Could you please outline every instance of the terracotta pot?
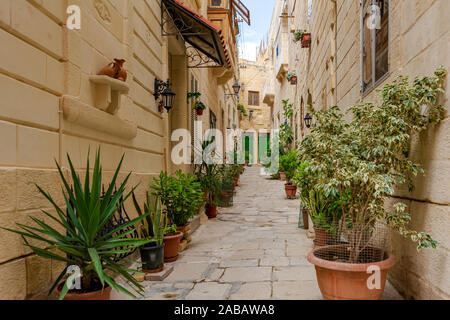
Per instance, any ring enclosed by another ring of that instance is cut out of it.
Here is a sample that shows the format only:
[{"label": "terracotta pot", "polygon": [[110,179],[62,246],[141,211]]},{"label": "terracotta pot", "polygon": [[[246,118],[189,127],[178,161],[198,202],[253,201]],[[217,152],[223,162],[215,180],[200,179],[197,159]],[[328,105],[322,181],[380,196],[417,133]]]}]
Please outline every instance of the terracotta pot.
[{"label": "terracotta pot", "polygon": [[216,218],[217,216],[217,206],[207,206],[206,209],[206,213],[209,218]]},{"label": "terracotta pot", "polygon": [[127,78],[127,73],[125,69],[124,70],[123,65],[125,61],[124,59],[114,59],[114,61],[110,63],[103,68],[101,70],[98,74],[99,75],[105,75],[115,79],[117,79],[125,82]]},{"label": "terracotta pot", "polygon": [[331,233],[326,229],[314,227],[315,235],[314,244],[319,247],[328,246],[326,245],[332,244],[333,240],[333,237]]},{"label": "terracotta pot", "polygon": [[200,116],[203,115],[203,109],[196,109],[196,114]]},{"label": "terracotta pot", "polygon": [[156,273],[160,271],[164,268],[164,243],[159,246],[143,246],[139,248],[141,257],[142,265],[142,270],[147,273]]},{"label": "terracotta pot", "polygon": [[[377,300],[381,299],[385,287],[388,270],[395,264],[395,257],[386,251],[384,260],[379,262],[355,264],[331,261],[320,258],[324,255],[333,255],[333,252],[340,252],[346,249],[345,245],[339,245],[335,246],[327,246],[313,250],[308,254],[307,258],[309,262],[315,265],[318,284],[324,298],[328,300]],[[369,289],[367,285],[369,277],[373,277],[374,272],[368,273],[369,268],[374,266],[378,267],[380,271],[380,289]],[[370,248],[374,250],[378,249]]]},{"label": "terracotta pot", "polygon": [[293,76],[290,80],[290,84],[292,85],[296,85],[297,83],[297,76]]},{"label": "terracotta pot", "polygon": [[286,174],[283,172],[279,172],[280,177],[282,181],[286,181]]},{"label": "terracotta pot", "polygon": [[286,195],[288,198],[292,198],[296,196],[297,190],[297,185],[295,185],[285,184],[285,189]]},{"label": "terracotta pot", "polygon": [[173,262],[177,260],[178,258],[179,245],[181,240],[183,236],[183,232],[178,232],[174,235],[166,236],[164,238],[164,245],[165,243],[164,252],[164,262]]},{"label": "terracotta pot", "polygon": [[235,177],[233,180],[234,185],[235,187],[238,186],[239,177]]},{"label": "terracotta pot", "polygon": [[302,37],[301,42],[302,48],[309,48],[311,43],[311,33],[304,33]]},{"label": "terracotta pot", "polygon": [[309,213],[308,209],[302,209],[302,216],[304,225],[304,229],[308,230],[309,228]]},{"label": "terracotta pot", "polygon": [[[102,290],[84,293],[72,293],[68,292],[63,299],[64,300],[72,301],[75,300],[110,300],[110,296],[112,288],[108,286]],[[60,294],[61,294],[60,287],[62,288],[61,284],[56,288],[55,292],[58,298],[59,298]]]}]

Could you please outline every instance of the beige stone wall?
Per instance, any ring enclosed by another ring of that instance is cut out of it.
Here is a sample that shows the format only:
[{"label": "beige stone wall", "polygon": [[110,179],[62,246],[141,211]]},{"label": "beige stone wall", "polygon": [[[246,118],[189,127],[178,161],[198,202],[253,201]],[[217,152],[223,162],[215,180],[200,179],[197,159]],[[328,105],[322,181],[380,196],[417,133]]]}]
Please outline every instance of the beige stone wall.
[{"label": "beige stone wall", "polygon": [[[308,23],[308,0],[288,0],[289,14],[296,17],[290,19],[289,30],[306,29],[312,33],[312,44],[310,49],[301,49],[299,44],[293,45],[291,40],[289,51],[289,70],[293,65],[299,77],[299,83],[294,91],[283,91],[281,84],[275,96],[274,119],[278,115],[279,109],[276,105],[279,100],[287,97],[295,101],[296,113],[296,121],[299,128],[299,139],[309,131],[303,127],[302,100],[306,106],[309,100],[318,108],[325,108],[336,104],[345,109],[363,98],[368,101],[376,101],[378,96],[376,90],[369,91],[363,96],[361,92],[361,22],[359,1],[349,0],[330,1],[326,0],[313,0],[311,18]],[[411,149],[411,157],[423,165],[426,175],[416,179],[416,190],[411,193],[399,186],[394,200],[407,203],[412,216],[411,228],[428,231],[441,243],[437,250],[427,250],[417,253],[413,243],[393,233],[392,240],[392,250],[398,261],[390,274],[390,279],[395,286],[406,298],[423,299],[450,299],[450,271],[448,267],[449,247],[448,231],[450,227],[449,186],[450,169],[448,142],[449,120],[447,115],[441,124],[414,138]],[[438,66],[450,67],[449,49],[450,23],[445,15],[449,10],[450,2],[445,0],[426,1],[418,0],[397,1],[392,0],[390,12],[389,75],[377,88],[387,82],[391,82],[399,75],[418,76],[431,75]],[[449,88],[441,103],[448,107]],[[272,30],[277,30],[279,23],[272,26]],[[386,206],[392,206],[391,200]]]},{"label": "beige stone wall", "polygon": [[[257,131],[262,130],[270,130],[270,125],[271,111],[269,106],[263,102],[263,98],[262,96],[264,85],[268,75],[267,70],[268,69],[261,60],[255,61],[240,60],[240,74],[241,86],[240,103],[242,103],[247,111],[248,116],[250,113],[250,110],[254,110],[251,121],[247,115],[247,117],[241,116],[240,124],[240,128],[244,130],[253,129]],[[253,105],[249,105],[249,93],[250,91],[259,93],[259,103],[257,106]]]},{"label": "beige stone wall", "polygon": [[[172,128],[191,128],[191,106],[187,105],[186,98],[191,73],[195,73],[199,80],[207,105],[216,113],[218,128],[222,128],[222,109],[225,115],[235,114],[236,104],[225,105],[223,93],[224,87],[233,85],[233,76],[218,87],[216,70],[187,70],[185,64],[184,44],[177,42],[174,37],[162,37],[160,23],[160,0],[2,0],[0,4],[0,94],[0,190],[0,226],[14,228],[16,223],[30,223],[28,216],[40,216],[40,209],[51,209],[49,203],[36,191],[35,182],[52,194],[58,204],[63,205],[59,179],[54,160],[60,161],[67,172],[66,153],[70,155],[77,169],[83,170],[89,147],[92,161],[97,147],[101,147],[105,184],[110,178],[123,153],[125,158],[120,175],[121,180],[128,172],[133,171],[129,186],[140,184],[136,194],[141,198],[152,182],[152,178],[162,170],[172,171],[178,168],[170,163],[170,152],[172,145],[169,141]],[[23,245],[19,236],[0,229],[0,299],[44,298],[49,287],[62,268],[61,264],[36,257]],[[114,58],[126,59],[128,93],[122,96],[120,109],[114,114],[100,109],[100,89],[89,79]],[[170,115],[159,113],[153,95],[154,77],[165,80],[170,77],[177,96],[174,108]],[[81,30],[69,30],[65,28],[67,7],[70,3],[81,7]],[[193,0],[184,2],[206,16],[207,0]],[[209,128],[208,111],[203,117],[205,128]],[[130,215],[135,215],[129,203],[127,208]],[[190,170],[190,166],[183,166],[184,171]]]}]

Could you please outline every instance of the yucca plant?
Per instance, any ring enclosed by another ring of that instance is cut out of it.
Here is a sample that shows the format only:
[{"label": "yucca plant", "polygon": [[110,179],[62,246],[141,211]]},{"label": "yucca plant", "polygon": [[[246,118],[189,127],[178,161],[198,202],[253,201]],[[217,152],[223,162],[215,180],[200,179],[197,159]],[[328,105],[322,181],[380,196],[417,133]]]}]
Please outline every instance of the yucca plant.
[{"label": "yucca plant", "polygon": [[[122,276],[131,284],[135,286],[134,290],[138,292],[143,288],[129,273],[138,271],[127,268],[116,261],[117,255],[129,253],[136,248],[146,244],[150,240],[129,238],[126,237],[135,232],[133,226],[146,218],[145,214],[102,235],[103,227],[110,221],[121,202],[126,200],[130,194],[124,196],[124,190],[131,174],[126,177],[118,189],[114,190],[117,177],[123,161],[123,156],[118,166],[106,192],[102,195],[102,169],[100,163],[100,149],[96,154],[91,182],[90,177],[89,154],[85,174],[84,186],[76,171],[68,154],[67,157],[73,182],[73,187],[70,186],[61,169],[59,164],[55,161],[64,186],[62,190],[67,211],[56,203],[52,196],[37,186],[38,189],[56,210],[56,215],[43,210],[42,213],[63,228],[65,232],[60,232],[42,220],[34,217],[30,217],[37,226],[18,224],[19,230],[5,229],[22,236],[24,242],[35,254],[44,258],[66,262],[67,266],[60,274],[50,290],[49,294],[59,285],[61,292],[59,299],[63,299],[70,289],[67,282],[62,283],[69,266],[78,266],[81,271],[81,292],[93,292],[109,286],[130,296],[135,297],[133,293],[126,289],[115,281],[113,277]],[[39,247],[29,242],[30,238],[42,242],[45,246]]]},{"label": "yucca plant", "polygon": [[141,238],[151,240],[151,244],[158,246],[163,244],[164,235],[164,231],[168,226],[168,222],[167,215],[164,213],[162,203],[160,197],[157,197],[153,206],[151,204],[150,196],[148,192],[146,194],[146,200],[141,208],[133,191],[132,195],[133,203],[139,217],[145,216],[145,218],[141,220],[140,225],[138,229]]}]

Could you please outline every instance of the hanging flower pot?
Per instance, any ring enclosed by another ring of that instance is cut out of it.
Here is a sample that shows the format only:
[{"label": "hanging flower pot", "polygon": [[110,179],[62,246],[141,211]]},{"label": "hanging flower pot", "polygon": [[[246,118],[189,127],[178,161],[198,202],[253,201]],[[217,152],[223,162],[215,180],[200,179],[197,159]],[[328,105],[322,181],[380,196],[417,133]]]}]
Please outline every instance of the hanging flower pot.
[{"label": "hanging flower pot", "polygon": [[292,84],[290,85],[296,85],[297,83],[297,77],[295,73],[288,73],[286,76],[287,80]]},{"label": "hanging flower pot", "polygon": [[292,76],[290,81],[291,85],[296,85],[297,83],[297,76]]},{"label": "hanging flower pot", "polygon": [[196,110],[196,114],[198,115],[202,115],[203,114],[203,110],[207,109],[206,108],[205,104],[196,99],[194,103],[193,104],[193,109]]},{"label": "hanging flower pot", "polygon": [[311,43],[311,33],[304,33],[302,37],[301,42],[302,48],[309,48]]}]

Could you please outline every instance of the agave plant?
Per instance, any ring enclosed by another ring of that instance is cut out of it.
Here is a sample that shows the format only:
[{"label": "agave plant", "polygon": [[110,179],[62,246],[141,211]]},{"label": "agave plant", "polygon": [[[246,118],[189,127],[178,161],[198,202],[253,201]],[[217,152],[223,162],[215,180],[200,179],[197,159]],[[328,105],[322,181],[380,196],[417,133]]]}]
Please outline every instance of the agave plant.
[{"label": "agave plant", "polygon": [[[123,156],[106,192],[102,195],[102,169],[100,165],[100,149],[96,154],[91,183],[90,178],[89,154],[85,174],[84,186],[75,170],[69,155],[67,157],[73,182],[73,187],[70,186],[63,173],[59,164],[55,161],[64,186],[62,191],[67,211],[56,203],[52,196],[37,186],[38,189],[53,206],[57,214],[52,214],[42,209],[42,213],[63,228],[64,232],[60,232],[39,218],[30,217],[37,226],[18,224],[19,230],[4,229],[21,235],[26,246],[30,248],[35,254],[44,258],[65,262],[67,266],[60,274],[50,290],[49,294],[59,285],[61,292],[59,299],[63,299],[70,289],[67,281],[62,282],[70,266],[78,266],[81,271],[81,292],[91,292],[109,286],[130,296],[135,297],[135,295],[115,281],[114,277],[121,276],[131,284],[135,286],[134,290],[138,292],[143,288],[129,273],[138,271],[127,268],[116,261],[117,255],[129,253],[135,249],[149,242],[149,240],[135,239],[126,237],[135,232],[133,226],[146,218],[145,214],[106,233],[102,232],[105,225],[110,221],[121,202],[126,200],[130,194],[124,196],[124,190],[130,175],[126,177],[118,189],[114,190],[117,177],[123,161]],[[45,246],[39,247],[30,243],[29,238],[42,242]]]},{"label": "agave plant", "polygon": [[155,203],[153,207],[151,205],[150,196],[148,192],[146,194],[146,200],[141,208],[139,204],[133,191],[132,196],[134,206],[140,218],[144,216],[146,217],[141,221],[139,230],[141,238],[147,239],[151,240],[151,243],[157,246],[163,245],[164,235],[164,231],[168,226],[168,222],[167,215],[164,213],[162,205],[161,198],[159,197],[156,198]]}]

